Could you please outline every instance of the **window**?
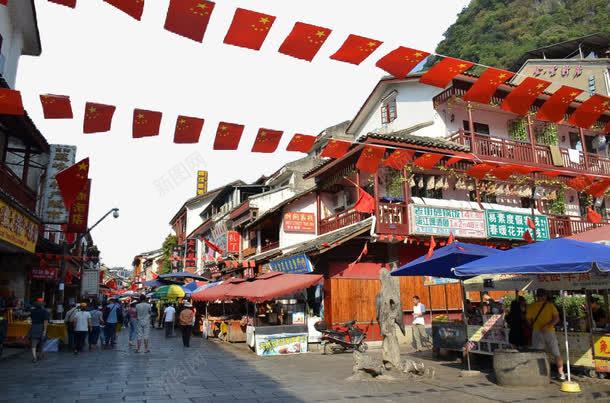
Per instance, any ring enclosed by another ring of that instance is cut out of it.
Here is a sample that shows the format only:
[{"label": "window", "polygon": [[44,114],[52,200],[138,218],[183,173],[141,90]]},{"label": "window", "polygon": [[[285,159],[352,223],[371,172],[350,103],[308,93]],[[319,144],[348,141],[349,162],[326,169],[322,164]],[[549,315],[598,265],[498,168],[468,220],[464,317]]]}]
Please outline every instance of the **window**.
[{"label": "window", "polygon": [[[489,125],[482,123],[477,122],[473,122],[474,130],[476,134],[489,135],[490,135],[490,132]],[[463,127],[466,131],[470,131],[470,127],[469,122],[468,120],[464,120],[463,123]]]},{"label": "window", "polygon": [[382,124],[386,124],[390,123],[396,119],[397,117],[396,97],[397,96],[393,95],[387,98],[382,102],[381,111],[381,118]]}]

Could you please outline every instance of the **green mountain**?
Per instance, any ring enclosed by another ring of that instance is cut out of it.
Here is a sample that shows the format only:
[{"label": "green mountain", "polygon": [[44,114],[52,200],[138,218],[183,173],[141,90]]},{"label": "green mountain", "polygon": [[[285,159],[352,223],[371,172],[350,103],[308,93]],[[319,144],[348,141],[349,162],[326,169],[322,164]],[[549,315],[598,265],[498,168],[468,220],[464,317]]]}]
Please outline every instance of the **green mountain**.
[{"label": "green mountain", "polygon": [[598,32],[610,34],[610,0],[473,0],[459,14],[456,22],[444,33],[445,39],[438,44],[436,52],[442,54],[497,67],[512,69],[518,68],[517,61],[526,51]]}]

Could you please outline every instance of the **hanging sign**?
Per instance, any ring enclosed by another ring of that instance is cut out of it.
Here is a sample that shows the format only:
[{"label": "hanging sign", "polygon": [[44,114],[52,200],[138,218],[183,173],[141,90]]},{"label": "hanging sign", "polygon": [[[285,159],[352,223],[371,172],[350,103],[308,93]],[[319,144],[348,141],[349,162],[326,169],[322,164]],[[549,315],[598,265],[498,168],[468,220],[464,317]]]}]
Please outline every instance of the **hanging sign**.
[{"label": "hanging sign", "polygon": [[284,214],[283,226],[284,232],[309,233],[315,233],[315,215],[312,213],[292,212],[288,212]]},{"label": "hanging sign", "polygon": [[192,238],[186,240],[185,251],[185,264],[184,271],[192,271],[194,272],[197,268],[197,240]]},{"label": "hanging sign", "polygon": [[[487,233],[489,238],[496,238],[522,240],[526,230],[532,232],[527,223],[528,218],[531,218],[531,215],[513,212],[496,210],[486,210],[485,215],[487,226]],[[536,241],[549,240],[549,228],[547,216],[536,215],[534,221],[536,228]]]},{"label": "hanging sign", "polygon": [[46,171],[46,175],[42,186],[41,213],[42,221],[51,224],[65,224],[68,220],[68,212],[65,206],[55,177],[57,173],[66,169],[75,163],[76,146],[50,144],[49,161]]},{"label": "hanging sign", "polygon": [[409,210],[411,227],[410,232],[413,235],[431,235],[448,237],[451,233],[458,238],[486,238],[487,236],[485,229],[485,213],[481,211],[451,208],[409,205]]},{"label": "hanging sign", "polygon": [[9,205],[0,199],[0,239],[27,251],[33,253],[35,252],[39,228],[38,224],[16,209]]},{"label": "hanging sign", "polygon": [[240,248],[241,238],[240,233],[236,231],[227,231],[227,252],[230,253],[234,253],[238,254],[240,252]]},{"label": "hanging sign", "polygon": [[206,193],[207,193],[208,187],[208,172],[204,170],[199,170],[197,174],[197,195],[202,195]]},{"label": "hanging sign", "polygon": [[76,200],[71,207],[69,213],[69,217],[66,232],[75,233],[84,233],[87,231],[89,206],[91,183],[91,179],[89,179],[82,190],[77,195]]},{"label": "hanging sign", "polygon": [[313,268],[311,262],[307,256],[304,253],[292,256],[281,259],[274,260],[269,263],[272,271],[282,272],[289,273],[309,273],[313,271]]},{"label": "hanging sign", "polygon": [[47,268],[36,267],[31,269],[31,278],[34,280],[39,280],[48,281],[57,279],[58,269],[56,268],[51,268],[47,267]]}]

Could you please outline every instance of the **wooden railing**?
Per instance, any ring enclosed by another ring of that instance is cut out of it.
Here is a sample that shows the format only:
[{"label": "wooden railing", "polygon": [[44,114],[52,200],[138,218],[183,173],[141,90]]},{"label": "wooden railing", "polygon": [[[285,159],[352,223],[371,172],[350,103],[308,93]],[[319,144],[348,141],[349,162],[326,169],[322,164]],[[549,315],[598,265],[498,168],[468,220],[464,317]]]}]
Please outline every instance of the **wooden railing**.
[{"label": "wooden railing", "polygon": [[321,235],[344,227],[350,225],[357,223],[365,219],[368,215],[353,210],[349,210],[351,211],[342,212],[338,214],[321,220],[319,226],[319,234]]},{"label": "wooden railing", "polygon": [[598,227],[606,225],[610,225],[610,222],[606,221],[599,224],[594,224],[578,218],[560,217],[556,217],[548,216],[549,226],[550,238],[567,237]]},{"label": "wooden railing", "polygon": [[271,242],[263,246],[261,246],[261,253],[264,252],[279,248],[279,241],[275,242]]},{"label": "wooden railing", "polygon": [[13,197],[26,208],[33,212],[36,210],[36,193],[30,189],[12,172],[8,168],[2,164],[0,164],[0,188]]}]

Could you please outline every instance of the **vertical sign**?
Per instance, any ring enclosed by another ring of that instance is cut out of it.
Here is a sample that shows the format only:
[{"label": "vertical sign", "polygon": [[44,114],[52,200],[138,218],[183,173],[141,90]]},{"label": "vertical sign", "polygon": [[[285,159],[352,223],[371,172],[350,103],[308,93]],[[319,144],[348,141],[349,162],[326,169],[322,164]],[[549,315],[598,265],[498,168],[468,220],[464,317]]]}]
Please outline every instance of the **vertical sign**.
[{"label": "vertical sign", "polygon": [[197,195],[202,195],[206,193],[208,189],[208,172],[204,170],[199,170],[197,176]]},{"label": "vertical sign", "polygon": [[241,238],[240,233],[236,231],[227,231],[227,252],[230,253],[234,253],[238,254],[240,252],[240,248]]},{"label": "vertical sign", "polygon": [[186,240],[185,261],[185,271],[189,271],[194,272],[197,268],[197,239],[191,238]]},{"label": "vertical sign", "polygon": [[44,181],[42,185],[41,210],[42,221],[49,224],[65,224],[68,220],[68,212],[64,205],[62,197],[55,179],[57,173],[73,165],[75,161],[76,147],[67,145],[50,145],[50,151],[49,160]]},{"label": "vertical sign", "polygon": [[89,179],[84,187],[77,195],[77,197],[69,212],[69,218],[66,232],[75,233],[84,233],[87,231],[90,193],[91,185],[91,179]]}]

